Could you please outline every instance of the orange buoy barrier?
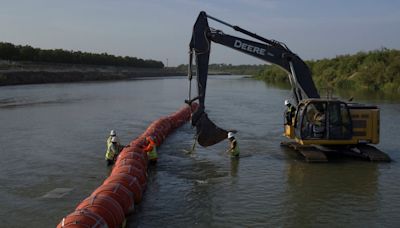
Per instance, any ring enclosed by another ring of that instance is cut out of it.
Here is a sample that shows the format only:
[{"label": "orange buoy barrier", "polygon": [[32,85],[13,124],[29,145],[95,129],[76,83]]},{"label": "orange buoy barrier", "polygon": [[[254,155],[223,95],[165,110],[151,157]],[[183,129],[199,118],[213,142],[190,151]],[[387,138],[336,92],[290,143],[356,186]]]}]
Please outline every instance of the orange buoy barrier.
[{"label": "orange buoy barrier", "polygon": [[61,221],[57,226],[57,228],[68,228],[83,227],[100,228],[104,228],[108,227],[108,226],[104,219],[99,215],[86,209],[81,209],[83,210],[77,210],[68,215],[64,218]]},{"label": "orange buoy barrier", "polygon": [[85,227],[100,228],[106,227],[111,228],[121,227],[126,215],[132,212],[135,204],[139,204],[142,200],[143,195],[147,182],[147,169],[149,162],[147,155],[144,149],[148,144],[146,137],[152,137],[158,147],[161,145],[169,134],[189,120],[192,112],[198,107],[198,103],[192,103],[191,106],[185,106],[169,116],[163,117],[151,123],[146,130],[142,134],[132,141],[119,153],[112,171],[109,177],[87,198],[82,201],[73,212],[62,219],[56,228],[62,228],[66,227],[71,228]]},{"label": "orange buoy barrier", "polygon": [[147,168],[148,161],[147,157],[147,153],[143,152],[142,153],[128,152],[124,152],[126,153],[121,153],[118,157],[118,158],[115,164],[121,163],[119,162],[126,159],[132,159],[136,160],[141,163],[144,167],[145,168]]},{"label": "orange buoy barrier", "polygon": [[121,173],[110,176],[106,179],[103,184],[114,183],[119,183],[124,186],[131,191],[134,195],[134,203],[139,205],[140,201],[141,203],[143,190],[137,178],[127,174]]},{"label": "orange buoy barrier", "polygon": [[120,151],[120,155],[128,152],[134,152],[136,153],[145,155],[143,146],[135,144],[131,145],[131,143],[129,146],[125,147]]},{"label": "orange buoy barrier", "polygon": [[76,209],[86,209],[99,215],[104,219],[110,228],[115,228],[119,227],[122,223],[124,219],[124,213],[122,208],[117,201],[115,201],[112,197],[108,196],[98,195],[94,195],[96,196],[91,196],[87,198],[80,203]]},{"label": "orange buoy barrier", "polygon": [[124,212],[124,214],[128,214],[134,211],[134,196],[133,192],[132,192],[123,185],[119,183],[107,183],[109,184],[104,184],[99,187],[93,192],[91,196],[102,195],[106,195],[111,197],[117,201],[121,206]]},{"label": "orange buoy barrier", "polygon": [[112,176],[114,174],[122,173],[134,176],[135,177],[139,180],[140,186],[141,184],[142,189],[146,187],[147,181],[147,172],[139,169],[134,166],[130,165],[126,165],[122,166],[114,167],[114,169],[112,171],[110,176]]},{"label": "orange buoy barrier", "polygon": [[120,159],[115,163],[114,167],[122,166],[127,165],[132,165],[139,169],[140,170],[146,170],[144,165],[138,160],[131,158],[126,158],[124,159]]}]

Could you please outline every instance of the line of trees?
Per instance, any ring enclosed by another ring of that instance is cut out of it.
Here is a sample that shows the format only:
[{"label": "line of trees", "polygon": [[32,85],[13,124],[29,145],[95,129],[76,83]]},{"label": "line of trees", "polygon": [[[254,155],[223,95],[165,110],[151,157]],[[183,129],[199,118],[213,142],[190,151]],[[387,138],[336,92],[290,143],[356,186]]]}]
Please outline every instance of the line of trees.
[{"label": "line of trees", "polygon": [[[264,65],[242,65],[222,64],[209,64],[209,72],[216,73],[227,73],[239,75],[255,75],[261,71],[265,69]],[[178,71],[185,72],[189,69],[187,64],[182,64],[176,67],[177,72]],[[195,70],[195,64],[192,69]]]},{"label": "line of trees", "polygon": [[[366,89],[375,91],[396,92],[400,92],[400,50],[382,48],[382,49],[366,52],[359,52],[353,55],[343,55],[330,59],[326,59],[306,61],[312,72],[313,79],[317,87],[322,88],[328,88],[326,87],[345,89]],[[266,66],[263,70],[256,74],[256,78],[261,79],[269,83],[288,82],[287,73],[276,66]]]},{"label": "line of trees", "polygon": [[77,51],[70,51],[59,49],[46,49],[34,48],[30,46],[15,45],[11,43],[0,42],[0,59],[15,61],[31,61],[38,62],[57,63],[78,64],[101,65],[124,66],[146,68],[163,68],[164,64],[160,61],[150,60],[144,60],[139,58],[126,56],[125,57],[112,55],[105,53],[100,54]]}]

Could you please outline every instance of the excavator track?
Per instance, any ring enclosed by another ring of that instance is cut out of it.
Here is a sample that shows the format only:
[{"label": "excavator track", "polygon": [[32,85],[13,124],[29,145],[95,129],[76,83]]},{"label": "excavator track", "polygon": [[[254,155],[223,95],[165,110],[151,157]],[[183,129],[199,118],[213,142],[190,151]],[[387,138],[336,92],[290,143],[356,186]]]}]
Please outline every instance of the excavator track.
[{"label": "excavator track", "polygon": [[299,153],[304,157],[307,162],[327,162],[329,157],[333,156],[337,157],[339,155],[347,157],[352,157],[370,161],[373,162],[390,162],[391,158],[385,153],[373,146],[360,144],[353,147],[326,147],[307,145],[302,145],[296,142],[281,142],[281,146],[287,147],[294,150]]},{"label": "excavator track", "polygon": [[326,155],[323,151],[319,150],[316,148],[312,146],[307,145],[302,145],[298,143],[294,142],[281,142],[281,146],[287,147],[292,149],[299,153],[304,157],[307,162],[327,162],[328,160],[327,156]]},{"label": "excavator track", "polygon": [[385,153],[381,151],[375,147],[370,145],[358,145],[356,148],[361,151],[361,155],[367,158],[371,161],[376,162],[390,162],[391,160],[391,158]]}]

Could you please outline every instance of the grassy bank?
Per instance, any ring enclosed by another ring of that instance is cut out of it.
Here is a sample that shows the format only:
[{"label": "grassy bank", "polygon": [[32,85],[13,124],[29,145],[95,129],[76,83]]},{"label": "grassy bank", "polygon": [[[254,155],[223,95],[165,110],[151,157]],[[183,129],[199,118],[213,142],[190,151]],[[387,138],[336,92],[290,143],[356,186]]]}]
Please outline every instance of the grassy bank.
[{"label": "grassy bank", "polygon": [[[375,91],[395,93],[400,92],[400,50],[382,49],[368,52],[362,52],[352,55],[343,55],[330,59],[326,59],[306,61],[312,72],[314,82],[319,89],[333,88],[337,89],[358,90]],[[264,70],[259,72],[255,77],[270,83],[285,82],[289,83],[287,73],[275,66],[266,66]]]},{"label": "grassy bank", "polygon": [[0,86],[9,85],[46,83],[71,82],[86,81],[111,80],[121,80],[139,77],[147,77],[177,75],[185,75],[181,72],[178,72],[172,69],[166,69],[161,61],[159,61],[128,56],[117,56],[105,53],[94,53],[56,49],[44,49],[32,47],[28,45],[17,45],[5,42],[0,42]]}]

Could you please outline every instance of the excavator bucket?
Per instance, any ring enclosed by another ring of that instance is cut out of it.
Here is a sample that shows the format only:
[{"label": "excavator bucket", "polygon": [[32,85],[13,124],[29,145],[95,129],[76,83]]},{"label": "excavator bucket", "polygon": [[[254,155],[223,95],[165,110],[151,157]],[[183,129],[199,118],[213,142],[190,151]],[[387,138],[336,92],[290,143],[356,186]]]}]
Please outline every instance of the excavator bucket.
[{"label": "excavator bucket", "polygon": [[199,109],[193,114],[192,119],[192,125],[196,127],[197,136],[197,140],[200,145],[204,147],[212,146],[213,145],[218,143],[227,138],[228,133],[229,132],[217,126],[209,119],[207,114],[203,111],[204,110]]},{"label": "excavator bucket", "polygon": [[[196,127],[197,134],[196,134],[198,143],[202,146],[205,147],[211,146],[218,143],[227,138],[227,131],[216,126],[208,117],[204,111],[205,107],[205,99],[207,80],[210,49],[210,41],[207,37],[207,33],[210,29],[208,25],[206,12],[201,12],[199,15],[193,28],[193,32],[189,47],[190,47],[190,52],[195,54],[197,71],[197,80],[198,94],[197,98],[199,101],[199,106],[195,113],[192,116],[192,125]],[[190,56],[189,65],[190,67],[192,59]],[[189,75],[191,75],[191,69],[189,69]],[[194,99],[188,101],[188,103],[192,102]]]}]

